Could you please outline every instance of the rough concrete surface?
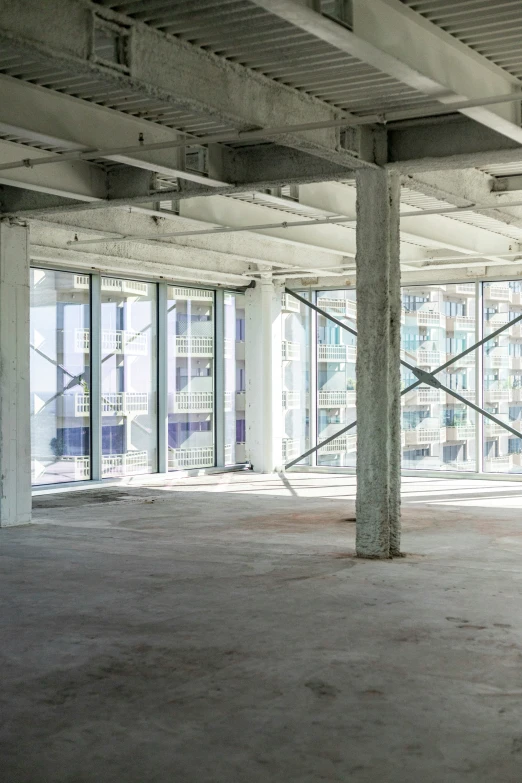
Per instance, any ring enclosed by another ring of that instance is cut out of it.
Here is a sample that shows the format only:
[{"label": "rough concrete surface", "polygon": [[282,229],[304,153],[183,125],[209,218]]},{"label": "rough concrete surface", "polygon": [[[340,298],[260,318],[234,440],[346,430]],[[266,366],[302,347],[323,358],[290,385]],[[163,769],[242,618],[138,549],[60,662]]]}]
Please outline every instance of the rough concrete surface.
[{"label": "rough concrete surface", "polygon": [[244,473],[191,479],[166,486],[114,487],[36,497],[33,525],[1,530],[1,780],[9,783],[315,783],[323,780],[344,783],[461,783],[519,782],[522,777],[522,604],[520,597],[522,573],[522,483],[405,479],[403,487],[404,548],[409,556],[389,562],[354,559],[354,480],[342,475],[289,474],[283,477]]}]

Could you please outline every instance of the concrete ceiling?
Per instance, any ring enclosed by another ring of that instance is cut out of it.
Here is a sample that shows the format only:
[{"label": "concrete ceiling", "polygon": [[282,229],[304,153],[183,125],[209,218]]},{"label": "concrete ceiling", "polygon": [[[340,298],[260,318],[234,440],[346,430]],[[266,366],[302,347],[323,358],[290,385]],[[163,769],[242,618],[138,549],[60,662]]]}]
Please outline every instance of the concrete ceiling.
[{"label": "concrete ceiling", "polygon": [[[480,0],[381,0],[344,2],[281,0],[130,0],[126,2],[71,0],[0,0],[0,197],[2,214],[30,219],[41,248],[42,235],[60,258],[159,254],[165,266],[171,252],[173,276],[185,251],[188,267],[213,269],[216,280],[248,279],[267,269],[284,276],[312,276],[333,284],[353,275],[355,198],[354,171],[361,166],[388,166],[402,172],[404,218],[401,222],[401,252],[405,274],[507,274],[518,274],[522,257],[522,196],[521,59],[522,11],[514,0],[493,4]],[[494,104],[494,99],[515,93],[516,99]],[[449,214],[452,205],[466,210]],[[230,232],[208,233],[227,226]]]}]

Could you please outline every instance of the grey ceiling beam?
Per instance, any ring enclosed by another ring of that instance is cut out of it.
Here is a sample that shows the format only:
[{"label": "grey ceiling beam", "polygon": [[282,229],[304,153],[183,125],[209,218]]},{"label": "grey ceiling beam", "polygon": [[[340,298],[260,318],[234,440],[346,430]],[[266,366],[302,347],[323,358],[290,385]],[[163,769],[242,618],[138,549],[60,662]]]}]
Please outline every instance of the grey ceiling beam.
[{"label": "grey ceiling beam", "polygon": [[[100,6],[79,0],[40,0],[37,14],[33,5],[21,0],[0,0],[0,43],[34,61],[35,55],[42,64],[54,67],[58,74],[90,76],[95,83],[110,89],[121,88],[125,93],[153,100],[166,107],[174,107],[203,120],[208,120],[225,129],[245,129],[286,125],[290,116],[294,124],[334,120],[342,116],[339,111],[325,103],[196,47],[127,18],[123,22],[118,18],[126,42],[127,62],[113,66],[98,59],[94,46],[95,30],[104,20],[115,16]],[[339,128],[328,128],[297,133],[290,133],[276,137],[279,144],[304,151],[348,168],[360,164],[348,150],[341,148]],[[122,100],[122,110],[129,103]]]}]

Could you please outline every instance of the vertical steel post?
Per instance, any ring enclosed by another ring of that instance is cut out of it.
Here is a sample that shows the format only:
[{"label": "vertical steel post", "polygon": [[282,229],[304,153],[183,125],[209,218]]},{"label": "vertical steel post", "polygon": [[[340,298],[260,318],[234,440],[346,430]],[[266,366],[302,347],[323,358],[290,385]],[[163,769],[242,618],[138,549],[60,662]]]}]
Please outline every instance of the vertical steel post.
[{"label": "vertical steel post", "polygon": [[101,277],[99,273],[91,274],[90,358],[91,367],[90,411],[91,415],[91,480],[98,480],[102,479],[102,427],[101,404],[101,361],[102,357],[101,342]]},{"label": "vertical steel post", "polygon": [[224,354],[225,346],[225,318],[224,303],[225,293],[222,289],[215,292],[215,332],[214,355],[215,379],[214,411],[215,441],[215,463],[217,467],[223,467],[225,463],[225,362]]},{"label": "vertical steel post", "polygon": [[[314,444],[318,443],[318,412],[317,401],[318,397],[317,380],[317,312],[310,308],[309,351],[309,441],[306,447],[308,449]],[[312,466],[317,466],[317,450],[310,455],[309,464]],[[317,291],[309,291],[310,300],[315,304],[317,299]]]},{"label": "vertical steel post", "polygon": [[162,282],[158,284],[157,310],[158,346],[158,366],[157,379],[158,383],[157,396],[158,428],[158,473],[168,473],[168,352],[168,332],[167,327],[168,285]]},{"label": "vertical steel post", "polygon": [[[477,473],[483,473],[484,440],[484,417],[475,411],[476,453],[476,469]],[[475,284],[475,318],[476,322],[475,343],[483,339],[483,284],[478,281]],[[483,356],[484,350],[482,345],[476,350],[475,379],[476,394],[475,403],[479,408],[483,408],[483,389],[484,385],[483,380]]]}]

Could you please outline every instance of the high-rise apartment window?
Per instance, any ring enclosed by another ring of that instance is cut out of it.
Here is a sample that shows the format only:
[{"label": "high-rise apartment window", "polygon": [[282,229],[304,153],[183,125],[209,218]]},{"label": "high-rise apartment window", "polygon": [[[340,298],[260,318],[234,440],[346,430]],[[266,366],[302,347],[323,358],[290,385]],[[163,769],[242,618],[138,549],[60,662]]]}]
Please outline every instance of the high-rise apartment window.
[{"label": "high-rise apartment window", "polygon": [[91,476],[90,445],[90,275],[31,268],[30,286],[31,435],[32,441],[32,480],[35,485],[86,480]]},{"label": "high-rise apartment window", "polygon": [[211,291],[168,285],[167,301],[168,361],[168,470],[204,467],[210,467],[215,464],[214,443],[214,295]]},{"label": "high-rise apartment window", "polygon": [[156,284],[116,278],[101,277],[101,353],[102,477],[121,476],[149,473],[157,471],[157,335]]}]

